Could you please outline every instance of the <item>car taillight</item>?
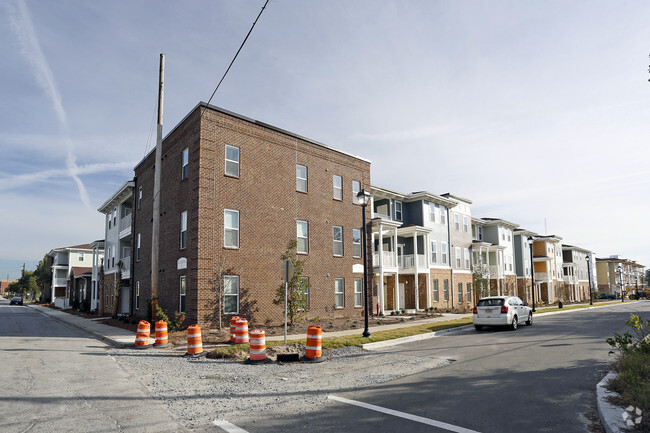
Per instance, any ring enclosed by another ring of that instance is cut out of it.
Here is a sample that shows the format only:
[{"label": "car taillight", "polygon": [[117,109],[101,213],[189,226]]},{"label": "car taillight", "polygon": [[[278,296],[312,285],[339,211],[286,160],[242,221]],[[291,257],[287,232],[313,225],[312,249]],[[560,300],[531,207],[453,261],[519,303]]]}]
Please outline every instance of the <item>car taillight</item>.
[{"label": "car taillight", "polygon": [[473,310],[473,314],[477,314],[477,307],[474,307]]},{"label": "car taillight", "polygon": [[507,314],[508,312],[508,307],[506,306],[502,306],[501,309],[501,314]]}]

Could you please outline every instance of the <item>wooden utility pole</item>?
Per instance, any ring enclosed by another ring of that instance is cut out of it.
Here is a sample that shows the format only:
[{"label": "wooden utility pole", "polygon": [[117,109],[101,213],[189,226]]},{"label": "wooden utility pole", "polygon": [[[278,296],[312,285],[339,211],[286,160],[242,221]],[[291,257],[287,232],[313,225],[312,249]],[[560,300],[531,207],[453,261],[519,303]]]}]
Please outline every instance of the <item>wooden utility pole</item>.
[{"label": "wooden utility pole", "polygon": [[155,157],[154,176],[153,210],[152,241],[151,278],[151,296],[152,318],[155,322],[156,316],[156,307],[158,303],[158,299],[159,289],[158,285],[159,279],[159,244],[160,222],[160,199],[161,177],[162,141],[163,110],[164,88],[164,54],[160,53],[160,57],[158,111],[157,136]]}]

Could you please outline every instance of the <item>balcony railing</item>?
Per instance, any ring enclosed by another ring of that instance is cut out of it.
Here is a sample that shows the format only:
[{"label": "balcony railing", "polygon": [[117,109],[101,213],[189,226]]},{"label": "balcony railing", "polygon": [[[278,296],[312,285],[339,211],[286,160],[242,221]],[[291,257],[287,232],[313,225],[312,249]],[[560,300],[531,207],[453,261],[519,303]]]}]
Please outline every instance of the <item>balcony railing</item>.
[{"label": "balcony railing", "polygon": [[66,286],[67,284],[67,278],[53,278],[52,284],[54,285],[52,286],[59,287]]},{"label": "balcony railing", "polygon": [[122,263],[122,278],[129,278],[130,276],[130,262],[131,258],[130,256],[126,256],[121,259]]},{"label": "balcony railing", "polygon": [[569,284],[577,284],[578,280],[578,279],[576,276],[566,275],[562,277],[564,278],[563,279],[564,283]]},{"label": "balcony railing", "polygon": [[496,265],[491,265],[490,264],[489,269],[490,278],[503,278],[504,276],[504,271],[502,266]]},{"label": "balcony railing", "polygon": [[534,277],[536,282],[545,281],[550,281],[549,277],[549,273],[545,272],[535,272]]},{"label": "balcony railing", "polygon": [[[395,257],[394,252],[388,251],[384,251],[380,254],[382,254],[383,264],[384,267],[395,267]],[[373,252],[373,266],[379,266],[379,253],[375,252],[374,254]]]}]

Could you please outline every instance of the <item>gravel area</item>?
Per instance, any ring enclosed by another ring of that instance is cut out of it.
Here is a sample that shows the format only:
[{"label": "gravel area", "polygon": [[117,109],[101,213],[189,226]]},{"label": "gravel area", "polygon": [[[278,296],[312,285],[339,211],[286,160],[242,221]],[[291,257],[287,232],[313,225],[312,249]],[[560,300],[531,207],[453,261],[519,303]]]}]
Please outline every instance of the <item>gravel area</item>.
[{"label": "gravel area", "polygon": [[216,419],[236,420],[245,412],[254,412],[261,417],[268,417],[278,412],[284,416],[309,412],[324,404],[329,394],[370,388],[378,384],[445,365],[451,361],[444,359],[433,359],[411,355],[389,354],[366,351],[360,348],[347,347],[326,352],[327,360],[320,363],[275,363],[252,365],[236,362],[201,358],[193,359],[179,356],[177,352],[158,350],[113,349],[109,353],[124,369],[140,380],[153,396],[164,401],[173,416],[190,429],[206,427]]}]

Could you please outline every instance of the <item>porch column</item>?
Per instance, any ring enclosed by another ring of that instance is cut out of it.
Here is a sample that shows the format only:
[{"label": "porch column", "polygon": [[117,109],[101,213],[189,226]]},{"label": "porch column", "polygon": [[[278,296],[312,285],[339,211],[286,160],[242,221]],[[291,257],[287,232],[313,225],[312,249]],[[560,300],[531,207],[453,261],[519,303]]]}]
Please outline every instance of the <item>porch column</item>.
[{"label": "porch column", "polygon": [[395,309],[398,310],[400,309],[399,300],[399,266],[397,254],[397,228],[393,228],[393,257],[396,271],[395,274],[394,292],[395,294]]},{"label": "porch column", "polygon": [[482,292],[482,296],[490,296],[491,288],[491,281],[490,254],[490,250],[488,246],[486,253],[487,271],[488,269],[487,275],[488,273],[488,281],[487,294],[483,293]]},{"label": "porch column", "polygon": [[[380,220],[378,226],[379,231],[378,250],[377,255],[378,253],[379,278],[380,278],[378,290],[378,300],[380,307],[380,313],[383,314],[385,310],[384,287],[384,279],[383,256],[383,228]],[[373,238],[373,250],[374,248],[374,236]]]},{"label": "porch column", "polygon": [[418,252],[417,237],[417,233],[414,233],[413,237],[414,241],[414,251],[415,255],[414,259],[415,265],[415,281],[414,285],[415,295],[415,307],[416,311],[419,310],[419,286],[418,282],[419,278]]},{"label": "porch column", "polygon": [[427,286],[426,291],[427,289],[426,296],[427,308],[430,308],[432,305],[431,293],[432,287],[431,280],[430,265],[431,261],[430,256],[431,252],[430,247],[431,241],[428,234],[425,239],[426,244],[425,247],[425,258],[427,265],[426,270],[427,268]]}]

